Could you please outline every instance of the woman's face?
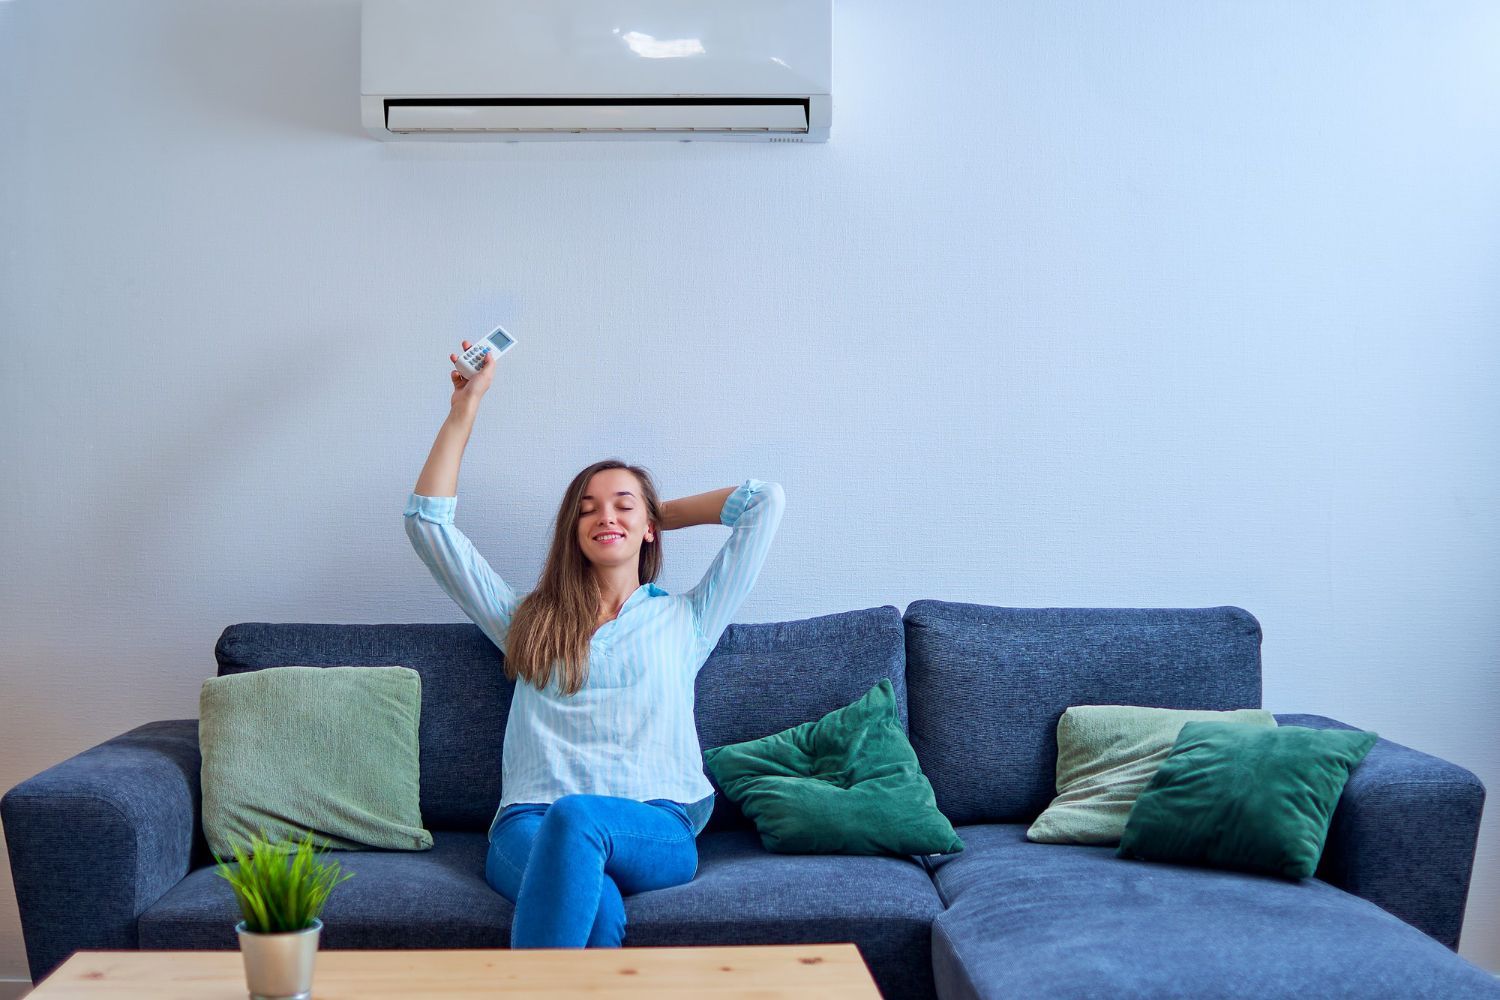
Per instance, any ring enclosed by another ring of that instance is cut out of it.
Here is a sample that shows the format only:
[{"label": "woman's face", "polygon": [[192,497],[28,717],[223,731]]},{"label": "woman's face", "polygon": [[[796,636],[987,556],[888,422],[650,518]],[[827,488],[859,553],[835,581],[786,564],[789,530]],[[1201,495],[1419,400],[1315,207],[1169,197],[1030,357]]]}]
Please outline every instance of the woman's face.
[{"label": "woman's face", "polygon": [[[577,527],[578,544],[588,559],[595,564],[606,566],[636,564],[642,543],[654,539],[655,529],[650,524],[640,484],[634,474],[624,469],[604,469],[591,478],[580,505],[581,512]],[[613,539],[598,535],[619,535]]]}]

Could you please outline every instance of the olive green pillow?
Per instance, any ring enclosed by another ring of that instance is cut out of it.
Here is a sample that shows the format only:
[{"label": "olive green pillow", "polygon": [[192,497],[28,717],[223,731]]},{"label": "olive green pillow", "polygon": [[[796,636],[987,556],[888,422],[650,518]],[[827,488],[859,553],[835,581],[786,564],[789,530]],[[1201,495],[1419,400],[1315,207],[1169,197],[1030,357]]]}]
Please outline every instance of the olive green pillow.
[{"label": "olive green pillow", "polygon": [[816,720],[755,740],[705,750],[705,761],[718,786],[754,823],[767,850],[780,853],[934,854],[960,852],[965,845],[936,806],[934,793],[902,728],[891,682],[884,678],[861,698]]},{"label": "olive green pillow", "polygon": [[1196,864],[1274,874],[1293,879],[1307,878],[1316,871],[1334,811],[1350,774],[1379,739],[1374,731],[1323,729],[1295,726],[1268,728],[1220,722],[1185,723],[1170,753],[1133,806],[1116,853],[1119,857]]},{"label": "olive green pillow", "polygon": [[1028,828],[1026,835],[1032,842],[1066,844],[1118,844],[1134,801],[1170,752],[1183,723],[1194,721],[1220,721],[1269,727],[1277,726],[1273,713],[1265,709],[1213,710],[1175,709],[1125,705],[1083,705],[1066,708],[1056,726],[1055,798]]},{"label": "olive green pillow", "polygon": [[201,687],[199,737],[201,753],[202,823],[209,847],[219,858],[232,858],[236,843],[245,851],[250,837],[264,829],[271,840],[297,840],[311,830],[316,846],[343,849],[427,850],[434,844],[430,832],[423,828],[419,800],[419,762],[420,674],[404,666],[358,667],[279,666],[207,679]]}]

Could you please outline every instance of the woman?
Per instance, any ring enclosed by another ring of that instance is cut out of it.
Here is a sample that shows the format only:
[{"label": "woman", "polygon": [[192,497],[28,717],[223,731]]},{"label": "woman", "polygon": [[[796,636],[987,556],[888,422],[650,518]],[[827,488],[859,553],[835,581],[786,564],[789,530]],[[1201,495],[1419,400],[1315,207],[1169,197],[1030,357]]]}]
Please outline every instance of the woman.
[{"label": "woman", "polygon": [[[612,459],[595,463],[575,476],[562,500],[540,582],[522,601],[453,524],[459,466],[482,398],[497,366],[486,362],[472,380],[453,370],[451,407],[404,512],[406,533],[436,581],[505,655],[505,673],[515,684],[502,750],[502,797],[490,829],[485,874],[489,885],[515,904],[510,947],[619,947],[626,929],[622,895],[689,882],[697,871],[696,839],[712,812],[714,789],[705,775],[693,717],[695,677],[757,579],[782,515],[785,497],[779,484],[757,480],[661,504],[648,471]],[[674,596],[654,584],[662,563],[661,531],[719,522],[734,529],[701,580],[689,592]]]}]

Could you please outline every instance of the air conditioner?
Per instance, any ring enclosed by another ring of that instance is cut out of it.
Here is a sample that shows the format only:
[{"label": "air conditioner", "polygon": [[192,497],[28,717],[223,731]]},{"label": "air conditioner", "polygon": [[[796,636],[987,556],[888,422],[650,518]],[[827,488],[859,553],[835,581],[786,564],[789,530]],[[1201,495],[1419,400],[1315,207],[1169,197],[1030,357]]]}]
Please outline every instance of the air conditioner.
[{"label": "air conditioner", "polygon": [[382,140],[693,139],[826,142],[831,119],[831,0],[364,0],[362,8],[361,106],[364,129]]}]

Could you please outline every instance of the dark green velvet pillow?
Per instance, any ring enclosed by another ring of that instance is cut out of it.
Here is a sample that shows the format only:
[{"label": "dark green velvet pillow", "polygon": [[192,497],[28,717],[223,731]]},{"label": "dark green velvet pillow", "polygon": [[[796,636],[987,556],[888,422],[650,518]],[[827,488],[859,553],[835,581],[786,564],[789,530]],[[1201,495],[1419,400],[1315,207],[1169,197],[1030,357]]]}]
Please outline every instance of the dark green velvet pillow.
[{"label": "dark green velvet pillow", "polygon": [[1187,863],[1281,875],[1291,879],[1305,879],[1316,871],[1334,810],[1350,774],[1379,738],[1374,731],[1319,729],[1296,726],[1259,727],[1234,723],[1201,721],[1184,723],[1169,753],[1131,809],[1116,855],[1120,857]]},{"label": "dark green velvet pillow", "polygon": [[884,678],[859,700],[815,720],[760,739],[708,749],[703,758],[720,789],[755,823],[766,850],[780,853],[931,854],[960,852],[965,846],[936,806],[934,793],[901,726],[891,682]]}]

